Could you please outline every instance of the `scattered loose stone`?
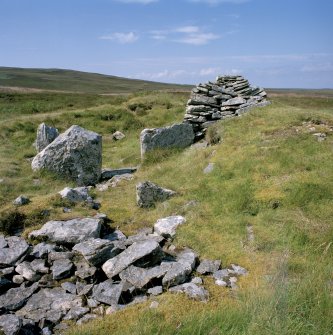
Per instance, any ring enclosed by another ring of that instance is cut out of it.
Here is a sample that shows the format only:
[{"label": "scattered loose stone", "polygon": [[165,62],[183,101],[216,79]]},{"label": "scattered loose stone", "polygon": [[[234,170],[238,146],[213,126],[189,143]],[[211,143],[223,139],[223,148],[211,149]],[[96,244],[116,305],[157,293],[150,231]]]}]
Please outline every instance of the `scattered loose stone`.
[{"label": "scattered loose stone", "polygon": [[17,206],[23,206],[29,203],[30,203],[30,199],[27,197],[23,195],[20,195],[20,196],[16,198],[13,202],[14,205]]},{"label": "scattered loose stone", "polygon": [[74,295],[77,293],[76,289],[76,285],[70,282],[65,282],[61,284],[61,286],[65,291]]},{"label": "scattered loose stone", "polygon": [[25,278],[21,275],[14,275],[12,279],[13,283],[18,284],[16,285],[20,285],[24,282]]},{"label": "scattered loose stone", "polygon": [[116,141],[118,141],[124,139],[126,137],[122,132],[118,131],[117,131],[112,134],[112,138]]},{"label": "scattered loose stone", "polygon": [[90,197],[88,191],[89,191],[88,187],[83,187],[71,188],[67,187],[60,191],[59,193],[63,199],[65,199],[71,202],[76,203],[87,201]]},{"label": "scattered loose stone", "polygon": [[159,303],[156,301],[152,301],[151,305],[150,303],[150,308],[153,309],[155,309],[159,307]]},{"label": "scattered loose stone", "polygon": [[66,320],[77,320],[89,312],[90,310],[89,308],[77,306],[78,307],[75,307],[71,308],[63,319]]},{"label": "scattered loose stone", "polygon": [[175,236],[177,227],[182,224],[186,221],[184,217],[182,216],[172,216],[160,219],[155,223],[154,227],[154,231],[158,234],[163,236],[166,238]]},{"label": "scattered loose stone", "polygon": [[197,269],[197,272],[201,274],[207,274],[214,273],[219,270],[219,269],[221,265],[221,261],[219,260],[212,261],[210,260],[202,260],[200,263],[200,264]]},{"label": "scattered loose stone", "polygon": [[102,137],[96,133],[84,129],[76,125],[72,125],[68,130],[61,134],[51,143],[35,156],[32,162],[32,169],[35,171],[45,169],[56,173],[61,176],[65,176],[77,182],[78,185],[93,185],[98,182],[101,174],[102,156]]},{"label": "scattered loose stone", "polygon": [[145,181],[147,182],[140,183],[136,186],[137,202],[138,206],[143,208],[147,208],[152,207],[154,206],[156,202],[162,202],[168,199],[176,194],[176,192],[168,189],[165,189],[149,181]]},{"label": "scattered loose stone", "polygon": [[210,173],[214,170],[215,164],[213,163],[209,163],[207,167],[203,170],[204,174],[208,174]]},{"label": "scattered loose stone", "polygon": [[155,286],[155,287],[148,289],[147,292],[149,294],[155,296],[159,295],[163,293],[163,287],[161,286]]},{"label": "scattered loose stone", "polygon": [[203,301],[207,301],[209,295],[207,290],[206,290],[202,287],[200,287],[193,283],[184,283],[184,284],[170,288],[168,292],[176,293],[181,292],[179,293],[184,293],[191,298],[196,300]]},{"label": "scattered loose stone", "polygon": [[29,235],[29,238],[46,238],[50,241],[55,243],[76,244],[81,242],[91,237],[97,238],[100,234],[102,220],[90,218],[84,218],[82,219],[75,219],[67,221],[49,221],[39,230],[32,231]]},{"label": "scattered loose stone", "polygon": [[31,267],[35,272],[45,274],[49,273],[49,269],[45,264],[45,259],[35,259],[30,263]]}]

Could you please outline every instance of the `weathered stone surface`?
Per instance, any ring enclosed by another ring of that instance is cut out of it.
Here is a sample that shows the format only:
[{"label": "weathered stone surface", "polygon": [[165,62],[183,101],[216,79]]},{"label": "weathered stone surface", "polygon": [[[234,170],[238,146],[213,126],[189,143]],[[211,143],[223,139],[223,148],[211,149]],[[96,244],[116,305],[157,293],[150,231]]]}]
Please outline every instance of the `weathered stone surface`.
[{"label": "weathered stone surface", "polygon": [[11,265],[13,265],[26,254],[29,249],[29,246],[24,239],[20,237],[13,236],[5,239],[4,239],[6,243],[7,244],[3,243],[4,247],[0,249],[0,267],[5,267]]},{"label": "weathered stone surface", "polygon": [[16,198],[13,202],[14,205],[17,206],[22,206],[27,204],[30,203],[30,199],[27,197],[23,195],[20,195],[20,196]]},{"label": "weathered stone surface", "polygon": [[45,169],[69,178],[75,181],[80,185],[93,185],[97,183],[100,177],[102,161],[102,137],[96,133],[84,129],[76,125],[74,125],[60,135],[50,144],[39,153],[35,157],[32,162],[32,169],[35,171]]},{"label": "weathered stone surface", "polygon": [[231,269],[229,269],[229,273],[236,275],[245,275],[249,272],[246,269],[238,265],[232,264],[231,265]]},{"label": "weathered stone surface", "polygon": [[48,261],[52,263],[53,262],[58,260],[62,260],[67,259],[72,260],[74,256],[74,252],[68,251],[53,251],[48,254]]},{"label": "weathered stone surface", "polygon": [[40,279],[40,275],[37,274],[29,262],[21,262],[15,269],[15,271],[21,275],[27,280],[33,282],[37,281]]},{"label": "weathered stone surface", "polygon": [[118,255],[104,263],[102,267],[103,270],[108,277],[111,278],[118,274],[132,264],[140,260],[144,260],[148,255],[149,259],[148,264],[152,264],[159,260],[161,256],[161,249],[158,243],[154,241],[147,240],[142,242],[135,242],[124,251]]},{"label": "weathered stone surface", "polygon": [[36,245],[35,245],[31,253],[31,255],[37,258],[47,258],[49,253],[55,250],[56,246],[54,244],[44,243],[46,242],[42,242]]},{"label": "weathered stone surface", "polygon": [[30,263],[31,267],[35,272],[45,274],[49,272],[49,268],[45,265],[45,259],[35,259]]},{"label": "weathered stone surface", "polygon": [[80,295],[86,295],[90,293],[94,286],[94,284],[89,284],[85,285],[84,283],[78,282],[77,281],[76,286],[77,294]]},{"label": "weathered stone surface", "polygon": [[95,275],[97,268],[93,266],[92,266],[86,261],[82,259],[81,261],[75,262],[76,269],[75,274],[78,277],[82,279],[86,279]]},{"label": "weathered stone surface", "polygon": [[216,99],[212,97],[204,96],[206,95],[195,94],[191,94],[191,99],[188,101],[188,105],[208,105],[214,107],[218,107],[218,103]]},{"label": "weathered stone surface", "polygon": [[219,269],[221,265],[221,261],[219,260],[215,260],[215,261],[204,259],[206,260],[202,260],[196,271],[201,274],[207,274],[214,273],[219,270]]},{"label": "weathered stone surface", "polygon": [[4,308],[3,309],[12,311],[17,309],[21,307],[27,300],[38,288],[38,283],[34,283],[32,286],[28,287],[21,287],[9,289],[5,294],[0,296],[0,309]]},{"label": "weathered stone surface", "polygon": [[204,284],[203,283],[203,282],[202,278],[198,277],[195,277],[191,279],[191,283],[198,285]]},{"label": "weathered stone surface", "polygon": [[126,137],[122,132],[118,131],[117,131],[112,134],[112,138],[117,141],[124,139]]},{"label": "weathered stone surface", "polygon": [[20,318],[13,314],[8,314],[4,315],[1,315],[0,318],[0,333],[1,331],[5,334],[3,335],[17,335],[22,326],[22,321]]},{"label": "weathered stone surface", "polygon": [[160,265],[149,269],[136,267],[137,266],[130,266],[120,273],[120,278],[125,281],[131,284],[137,288],[142,288],[154,279],[158,278],[162,278],[171,267],[171,263],[164,262]]},{"label": "weathered stone surface", "polygon": [[76,285],[70,282],[65,282],[61,284],[62,289],[69,293],[75,295],[77,293],[76,286]]},{"label": "weathered stone surface", "polygon": [[214,170],[215,164],[213,163],[209,163],[207,167],[203,170],[204,174],[208,174],[210,173]]},{"label": "weathered stone surface", "polygon": [[140,137],[141,149],[141,156],[143,157],[146,152],[156,149],[161,148],[184,148],[191,145],[194,140],[194,134],[192,126],[189,124],[182,123],[180,124],[175,124],[171,126],[163,128],[148,129],[144,129],[141,133]]},{"label": "weathered stone surface", "polygon": [[18,284],[16,285],[20,285],[24,282],[25,278],[21,275],[14,275],[12,279],[13,283]]},{"label": "weathered stone surface", "polygon": [[163,293],[163,287],[161,286],[156,286],[147,290],[147,293],[150,295],[156,296],[159,295]]},{"label": "weathered stone surface", "polygon": [[182,216],[172,216],[160,219],[155,223],[154,227],[154,231],[158,234],[163,236],[167,238],[169,237],[173,237],[175,236],[177,227],[182,224],[186,221],[184,217]]},{"label": "weathered stone surface", "polygon": [[62,190],[63,191],[58,192],[62,198],[75,203],[83,202],[89,199],[90,197],[88,191],[88,187],[81,187],[73,188],[67,187]]},{"label": "weathered stone surface", "polygon": [[70,260],[66,259],[62,259],[54,261],[52,268],[51,266],[52,275],[54,280],[58,280],[62,279],[67,278],[69,277],[73,268],[73,264]]},{"label": "weathered stone surface", "polygon": [[156,202],[162,202],[168,199],[176,194],[176,192],[168,189],[165,189],[149,181],[145,181],[145,182],[137,184],[136,189],[136,191],[137,203],[139,207],[146,208],[152,207],[154,206]]},{"label": "weathered stone surface", "polygon": [[91,313],[84,315],[82,318],[77,321],[77,325],[81,325],[91,321],[99,317],[95,314],[89,314]]},{"label": "weathered stone surface", "polygon": [[207,301],[209,296],[208,291],[201,287],[193,283],[184,283],[184,284],[177,286],[169,288],[169,292],[176,293],[184,293],[189,297],[192,299],[200,301]]},{"label": "weathered stone surface", "polygon": [[103,168],[101,174],[101,180],[108,180],[116,176],[126,175],[135,173],[137,170],[137,168],[133,167],[128,167],[130,168],[113,169],[107,168]]},{"label": "weathered stone surface", "polygon": [[32,231],[29,235],[29,238],[45,238],[52,242],[58,243],[71,244],[76,244],[81,242],[91,237],[97,238],[100,234],[101,224],[102,223],[100,219],[86,218],[81,219],[76,219],[65,221],[49,221],[39,230]]},{"label": "weathered stone surface", "polygon": [[75,245],[72,250],[77,252],[81,254],[91,265],[97,266],[105,262],[109,259],[117,255],[121,250],[115,247],[114,243],[106,239],[102,239],[98,238],[99,239],[89,239],[80,243]]},{"label": "weathered stone surface", "polygon": [[118,284],[114,284],[112,280],[110,279],[109,279],[97,285],[93,288],[93,291],[92,298],[100,302],[110,305],[117,305],[119,301],[119,299],[123,289],[123,283]]},{"label": "weathered stone surface", "polygon": [[90,309],[86,307],[81,307],[77,306],[70,309],[64,318],[64,320],[77,320],[90,311]]},{"label": "weathered stone surface", "polygon": [[224,269],[216,271],[213,274],[213,278],[217,280],[222,280],[226,279],[229,275],[229,273],[228,269]]},{"label": "weathered stone surface", "polygon": [[37,131],[37,136],[36,138],[35,145],[37,152],[40,152],[57,138],[59,134],[58,129],[55,128],[47,125],[44,123],[42,123],[38,126]]},{"label": "weathered stone surface", "polygon": [[45,319],[55,323],[60,321],[61,318],[72,308],[77,307],[81,307],[83,303],[82,298],[65,292],[62,288],[56,288],[50,289],[46,288],[41,290],[37,293],[31,296],[24,307],[15,313],[16,315],[24,317],[32,320],[38,322],[43,319]]}]

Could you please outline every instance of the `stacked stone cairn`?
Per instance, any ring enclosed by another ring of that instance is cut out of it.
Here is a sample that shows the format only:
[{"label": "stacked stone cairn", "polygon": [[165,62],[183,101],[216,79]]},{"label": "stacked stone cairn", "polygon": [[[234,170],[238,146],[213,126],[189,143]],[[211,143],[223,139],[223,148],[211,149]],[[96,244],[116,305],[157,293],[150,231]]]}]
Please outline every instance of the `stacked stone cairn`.
[{"label": "stacked stone cairn", "polygon": [[263,88],[255,87],[250,86],[249,82],[244,77],[227,75],[228,76],[218,76],[215,82],[210,82],[198,85],[192,89],[191,95],[186,107],[186,113],[184,117],[184,122],[192,124],[195,134],[195,140],[201,139],[205,134],[208,127],[219,120],[238,116],[248,111],[253,107],[262,107],[271,103],[266,99],[267,94]]}]

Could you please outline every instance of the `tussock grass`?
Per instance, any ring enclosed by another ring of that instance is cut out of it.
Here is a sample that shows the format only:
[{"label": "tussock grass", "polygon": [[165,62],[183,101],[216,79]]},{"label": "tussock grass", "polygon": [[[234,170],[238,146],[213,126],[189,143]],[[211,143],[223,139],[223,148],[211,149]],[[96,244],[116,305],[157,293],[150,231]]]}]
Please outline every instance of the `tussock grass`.
[{"label": "tussock grass", "polygon": [[[156,151],[148,155],[132,181],[125,182],[105,192],[95,192],[102,205],[100,211],[110,215],[113,227],[118,227],[129,235],[141,228],[152,226],[158,218],[175,214],[185,215],[188,221],[179,228],[174,243],[178,246],[188,246],[197,251],[202,258],[221,259],[223,264],[237,263],[249,269],[249,275],[240,280],[238,292],[216,287],[211,279],[204,279],[211,297],[207,304],[194,302],[181,295],[164,294],[156,299],[160,304],[157,310],[149,310],[150,302],[130,308],[87,325],[71,329],[68,334],[238,334],[332,334],[333,324],[332,276],[333,236],[333,184],[332,151],[333,133],[327,130],[333,124],[333,100],[326,98],[286,97],[282,95],[274,98],[271,106],[254,110],[240,118],[225,121],[218,124],[217,130],[223,134],[223,142],[205,149],[194,148]],[[103,166],[120,167],[141,164],[138,136],[142,128],[166,125],[182,119],[186,96],[159,93],[131,95],[117,105],[111,104],[74,110],[66,109],[58,115],[47,115],[60,129],[64,129],[73,122],[101,133],[103,137]],[[21,192],[31,196],[32,203],[17,210],[29,217],[35,209],[49,208],[49,218],[70,218],[81,215],[92,215],[95,211],[79,206],[74,207],[72,213],[62,213],[53,194],[69,184],[48,174],[33,174],[26,158],[33,154],[31,146],[38,123],[44,121],[43,115],[29,120],[29,124],[19,121],[0,123],[0,132],[6,129],[6,136],[1,137],[0,177],[5,180],[0,185],[0,198],[2,209],[8,211],[12,206],[10,202]],[[149,180],[178,192],[177,196],[148,210],[138,208],[135,203],[135,183]],[[327,140],[319,143],[303,122],[311,122],[316,130],[326,129]],[[110,134],[115,129],[124,131],[126,138],[118,142],[112,141]],[[202,170],[210,163],[215,163],[212,173],[204,174]],[[249,240],[247,229],[251,225],[255,239]],[[146,111],[134,109],[135,104]],[[40,183],[36,186],[33,179],[39,179]]]}]

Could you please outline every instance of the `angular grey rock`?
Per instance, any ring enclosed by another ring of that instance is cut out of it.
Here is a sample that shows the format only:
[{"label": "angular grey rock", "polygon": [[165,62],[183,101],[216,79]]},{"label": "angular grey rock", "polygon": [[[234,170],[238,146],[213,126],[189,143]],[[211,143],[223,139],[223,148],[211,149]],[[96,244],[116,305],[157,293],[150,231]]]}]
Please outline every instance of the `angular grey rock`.
[{"label": "angular grey rock", "polygon": [[36,245],[35,245],[31,253],[32,256],[38,258],[47,258],[49,253],[55,250],[56,246],[54,244],[44,243],[46,242],[42,242]]},{"label": "angular grey rock", "polygon": [[126,235],[122,232],[119,230],[115,230],[114,232],[103,237],[103,238],[108,240],[111,241],[123,241],[127,239]]},{"label": "angular grey rock", "polygon": [[[147,264],[152,264],[157,262],[161,257],[161,249],[159,244],[155,241],[151,241],[147,240],[142,242],[135,242],[124,251],[118,255],[104,263],[102,267],[103,270],[108,277],[111,278],[118,274],[132,264],[140,260],[144,262],[147,261]],[[146,259],[149,257],[149,260]]]},{"label": "angular grey rock", "polygon": [[66,259],[62,259],[54,261],[52,268],[51,266],[52,276],[55,281],[56,280],[64,279],[69,277],[73,268],[73,264],[70,260]]},{"label": "angular grey rock", "polygon": [[5,267],[11,265],[15,265],[15,263],[25,255],[29,249],[29,245],[27,243],[23,238],[15,236],[12,236],[5,239],[6,243],[6,244],[3,243],[4,247],[0,249],[0,267]]},{"label": "angular grey rock", "polygon": [[81,242],[91,237],[97,238],[100,234],[102,220],[98,219],[88,218],[84,218],[82,219],[76,219],[65,221],[50,221],[43,225],[43,227],[39,230],[32,231],[29,235],[29,238],[37,239],[38,238],[47,238],[49,241],[61,244],[76,244]]},{"label": "angular grey rock", "polygon": [[221,265],[221,261],[219,260],[215,260],[215,261],[204,259],[206,260],[202,260],[196,271],[201,274],[209,274],[214,273],[219,270],[219,269]]},{"label": "angular grey rock", "polygon": [[207,105],[215,107],[218,107],[218,103],[216,99],[215,98],[202,95],[198,94],[191,94],[191,98],[188,102],[188,105]]},{"label": "angular grey rock", "polygon": [[175,236],[177,227],[182,224],[186,221],[184,217],[182,216],[171,216],[169,217],[164,218],[157,220],[157,221],[154,226],[154,231],[158,234],[163,236],[167,238],[169,237],[173,237]]},{"label": "angular grey rock", "polygon": [[67,187],[62,190],[63,191],[58,192],[62,198],[75,203],[83,202],[89,199],[90,197],[88,191],[88,187],[81,187],[73,188]]},{"label": "angular grey rock", "polygon": [[35,145],[37,152],[40,152],[57,138],[59,134],[58,129],[55,128],[47,125],[44,123],[42,123],[38,126],[37,131],[37,136],[36,138]]},{"label": "angular grey rock", "polygon": [[1,315],[0,318],[0,332],[2,332],[6,335],[17,335],[19,332],[22,326],[22,319],[13,314],[7,314],[5,315]]},{"label": "angular grey rock", "polygon": [[129,168],[112,169],[108,168],[103,168],[101,174],[101,180],[108,180],[116,176],[126,175],[135,173],[137,170],[138,169],[134,167],[134,168],[129,167]]},{"label": "angular grey rock", "polygon": [[18,284],[16,285],[20,285],[24,282],[25,278],[21,275],[14,275],[12,279],[13,283]]},{"label": "angular grey rock", "polygon": [[139,234],[129,236],[128,238],[122,242],[123,243],[127,246],[131,245],[136,242],[150,241],[154,241],[158,243],[161,243],[164,239],[164,237],[155,233],[149,233],[147,234],[144,232],[137,233]]},{"label": "angular grey rock", "polygon": [[97,183],[101,175],[102,155],[102,137],[98,134],[84,129],[76,125],[74,125],[60,135],[50,144],[34,157],[31,167],[35,171],[45,169],[56,173],[63,177],[69,178],[77,182],[78,185],[93,185]]},{"label": "angular grey rock", "polygon": [[193,283],[184,283],[184,284],[177,286],[169,288],[169,292],[176,293],[185,293],[189,298],[200,301],[207,301],[209,296],[208,291],[206,290],[202,287],[200,287]]},{"label": "angular grey rock", "polygon": [[90,298],[91,299],[87,299],[87,306],[91,308],[95,308],[98,307],[98,306],[100,303],[94,299]]},{"label": "angular grey rock", "polygon": [[227,287],[228,285],[229,284],[225,281],[221,279],[217,279],[216,281],[215,279],[215,284],[222,287]]},{"label": "angular grey rock", "polygon": [[238,265],[232,264],[231,265],[231,269],[229,269],[229,273],[236,275],[245,275],[249,272],[246,269]]},{"label": "angular grey rock", "polygon": [[25,261],[25,262],[20,263],[15,269],[15,271],[21,275],[27,280],[31,282],[35,282],[39,280],[40,279],[40,275],[38,275],[32,267],[30,263]]},{"label": "angular grey rock", "polygon": [[193,279],[192,277],[191,283],[198,285],[204,284],[203,283],[203,282],[202,278],[198,277],[194,277]]},{"label": "angular grey rock", "polygon": [[156,286],[147,290],[147,293],[150,295],[156,296],[159,295],[163,293],[163,287],[161,286]]},{"label": "angular grey rock", "polygon": [[76,285],[70,282],[65,282],[61,284],[61,287],[67,292],[71,294],[76,295],[77,291],[76,289]]},{"label": "angular grey rock", "polygon": [[226,106],[241,105],[246,103],[246,100],[244,98],[240,97],[235,97],[237,98],[233,98],[227,101],[222,103],[222,106]]},{"label": "angular grey rock", "polygon": [[157,301],[152,301],[151,305],[150,303],[150,308],[153,309],[154,309],[158,308],[159,304]]},{"label": "angular grey rock", "polygon": [[105,262],[116,255],[122,251],[114,246],[116,245],[110,241],[106,239],[101,239],[99,238],[97,239],[92,238],[75,245],[72,250],[77,252],[83,256],[91,265],[97,266]]},{"label": "angular grey rock", "polygon": [[35,259],[30,263],[31,267],[35,272],[45,274],[49,273],[49,269],[45,264],[45,259]]},{"label": "angular grey rock", "polygon": [[120,278],[125,281],[137,288],[142,288],[154,279],[162,278],[171,267],[171,263],[162,262],[161,265],[148,269],[140,268],[132,265],[130,266],[120,273]]},{"label": "angular grey rock", "polygon": [[194,140],[194,134],[192,126],[189,124],[182,123],[180,124],[175,124],[171,126],[163,128],[145,129],[141,132],[140,136],[141,152],[142,158],[146,152],[156,149],[163,148],[184,148],[191,145]]},{"label": "angular grey rock", "polygon": [[213,278],[216,280],[223,280],[229,277],[229,273],[228,269],[221,269],[223,270],[219,270],[213,273]]},{"label": "angular grey rock", "polygon": [[9,289],[6,293],[0,296],[0,309],[4,308],[3,309],[11,311],[16,310],[22,306],[27,300],[38,288],[38,283],[34,283],[32,286],[28,287],[21,287]]},{"label": "angular grey rock", "polygon": [[117,141],[124,139],[126,137],[122,132],[118,131],[117,131],[112,134],[112,138]]},{"label": "angular grey rock", "polygon": [[81,325],[96,319],[99,317],[95,314],[90,314],[90,313],[85,315],[80,319],[78,320],[76,324],[79,325]]},{"label": "angular grey rock", "polygon": [[51,263],[58,260],[62,260],[67,259],[72,260],[74,256],[74,252],[66,251],[61,252],[53,251],[48,254],[48,261]]},{"label": "angular grey rock", "polygon": [[70,309],[64,318],[64,320],[77,320],[90,311],[90,309],[86,307],[81,307],[77,306]]},{"label": "angular grey rock", "polygon": [[23,308],[16,312],[16,315],[38,322],[43,319],[56,323],[72,308],[77,307],[82,307],[83,303],[82,298],[65,292],[62,288],[56,288],[50,289],[46,288],[41,290],[37,293],[31,296]]},{"label": "angular grey rock", "polygon": [[82,279],[86,279],[91,277],[94,276],[97,270],[97,268],[93,266],[92,266],[86,261],[82,259],[81,261],[75,262],[76,270],[74,275]]},{"label": "angular grey rock", "polygon": [[154,206],[156,202],[162,202],[168,199],[176,194],[176,192],[168,189],[165,189],[149,181],[145,181],[145,182],[137,184],[136,187],[136,193],[137,203],[139,207],[146,208],[152,207]]},{"label": "angular grey rock", "polygon": [[13,274],[14,270],[14,267],[6,267],[8,268],[4,268],[0,269],[0,277],[3,276],[5,276]]},{"label": "angular grey rock", "polygon": [[78,282],[76,284],[77,295],[84,295],[84,296],[89,294],[93,288],[94,286],[94,284],[89,284],[85,285],[84,283]]},{"label": "angular grey rock", "polygon": [[104,303],[110,305],[117,305],[123,289],[123,283],[118,284],[114,284],[112,280],[110,279],[109,279],[97,285],[93,288],[93,291],[92,298],[102,303]]},{"label": "angular grey rock", "polygon": [[20,196],[16,198],[13,202],[14,205],[17,206],[22,206],[27,204],[30,203],[30,199],[27,197],[23,195],[20,195]]}]

